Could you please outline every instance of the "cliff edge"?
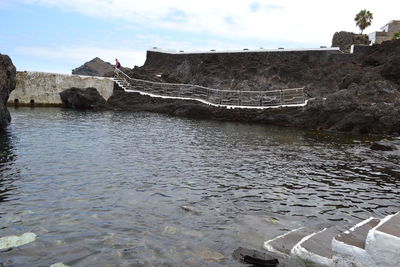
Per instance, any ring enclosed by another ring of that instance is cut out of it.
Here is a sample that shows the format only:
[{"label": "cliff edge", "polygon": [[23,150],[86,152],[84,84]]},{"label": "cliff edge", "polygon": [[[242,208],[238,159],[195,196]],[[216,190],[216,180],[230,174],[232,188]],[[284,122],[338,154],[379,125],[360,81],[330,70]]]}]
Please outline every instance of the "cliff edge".
[{"label": "cliff edge", "polygon": [[1,132],[4,128],[11,121],[11,117],[8,110],[6,105],[10,92],[15,89],[16,84],[15,79],[16,73],[16,69],[11,60],[9,56],[0,54],[0,130]]}]

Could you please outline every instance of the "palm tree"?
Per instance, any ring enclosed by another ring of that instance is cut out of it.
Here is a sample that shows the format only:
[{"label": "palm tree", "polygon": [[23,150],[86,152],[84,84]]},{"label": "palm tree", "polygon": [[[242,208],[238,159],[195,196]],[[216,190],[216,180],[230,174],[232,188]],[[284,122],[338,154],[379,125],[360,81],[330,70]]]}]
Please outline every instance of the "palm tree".
[{"label": "palm tree", "polygon": [[365,9],[363,10],[362,10],[357,14],[355,18],[356,24],[360,29],[362,34],[364,29],[371,25],[371,22],[373,18],[373,14]]}]

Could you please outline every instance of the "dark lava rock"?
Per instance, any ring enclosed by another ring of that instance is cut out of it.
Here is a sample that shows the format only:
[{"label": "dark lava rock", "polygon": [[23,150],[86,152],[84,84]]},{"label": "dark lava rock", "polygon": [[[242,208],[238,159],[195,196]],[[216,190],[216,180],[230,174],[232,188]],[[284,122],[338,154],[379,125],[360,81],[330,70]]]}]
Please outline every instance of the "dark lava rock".
[{"label": "dark lava rock", "polygon": [[385,61],[383,69],[381,72],[382,76],[387,79],[392,81],[398,84],[400,84],[400,54],[398,54],[397,57],[396,57],[389,59],[386,63]]},{"label": "dark lava rock", "polygon": [[351,32],[342,31],[340,32],[336,32],[333,37],[332,42],[332,47],[339,47],[341,51],[348,53],[350,52],[351,45],[355,44],[368,45],[369,45],[370,41],[369,40],[368,35],[362,34],[358,34]]},{"label": "dark lava rock", "polygon": [[15,89],[16,83],[15,79],[16,73],[16,69],[11,60],[7,55],[0,54],[0,131],[11,122],[11,117],[8,110],[6,105],[10,92]]},{"label": "dark lava rock", "polygon": [[[382,141],[375,142],[371,145],[370,149],[378,151],[393,151],[398,150],[400,146],[398,147],[395,142],[387,140],[380,140]],[[400,143],[399,141],[398,143]]]},{"label": "dark lava rock", "polygon": [[59,94],[61,98],[66,107],[77,109],[89,109],[98,110],[109,109],[108,105],[105,100],[99,93],[96,88],[91,88],[81,89],[74,87],[63,91]]},{"label": "dark lava rock", "polygon": [[266,253],[262,253],[258,251],[240,247],[234,251],[232,257],[233,255],[233,258],[243,263],[250,264],[253,266],[273,267],[278,266],[279,262],[279,260],[275,257]]},{"label": "dark lava rock", "polygon": [[344,54],[336,51],[287,52],[263,53],[175,54],[170,54],[148,51],[144,66],[128,70],[131,77],[155,81],[194,84],[225,90],[273,90],[305,86],[309,102],[305,107],[268,109],[263,110],[225,109],[205,105],[198,102],[155,98],[132,93],[126,93],[121,90],[114,90],[114,94],[109,100],[113,108],[136,111],[143,110],[202,119],[210,119],[230,121],[251,122],[284,126],[292,126],[313,129],[356,133],[357,134],[400,134],[400,90],[399,73],[400,40],[386,41],[379,45],[368,46],[363,52],[356,55]]},{"label": "dark lava rock", "polygon": [[107,73],[114,72],[114,66],[111,64],[100,59],[100,58],[97,57],[77,68],[73,70],[72,69],[72,74],[79,75],[96,76],[105,77],[106,72]]}]

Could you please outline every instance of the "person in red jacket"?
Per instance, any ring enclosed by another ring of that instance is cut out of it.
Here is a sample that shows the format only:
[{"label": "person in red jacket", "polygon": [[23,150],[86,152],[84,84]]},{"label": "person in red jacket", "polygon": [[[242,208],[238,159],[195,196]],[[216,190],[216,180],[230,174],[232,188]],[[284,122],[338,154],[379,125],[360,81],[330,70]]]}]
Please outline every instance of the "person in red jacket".
[{"label": "person in red jacket", "polygon": [[121,66],[120,61],[119,63],[118,59],[115,59],[116,62],[115,67],[115,68],[119,69]]}]

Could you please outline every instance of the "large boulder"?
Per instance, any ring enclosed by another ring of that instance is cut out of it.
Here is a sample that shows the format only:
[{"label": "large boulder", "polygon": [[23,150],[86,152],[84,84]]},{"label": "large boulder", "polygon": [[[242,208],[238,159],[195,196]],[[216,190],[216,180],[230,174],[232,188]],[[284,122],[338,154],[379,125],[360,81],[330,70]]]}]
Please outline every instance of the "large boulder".
[{"label": "large boulder", "polygon": [[96,88],[89,88],[83,89],[72,87],[72,88],[65,90],[59,94],[65,106],[70,108],[79,109],[86,109],[99,110],[108,109],[108,105],[103,97],[99,93]]},{"label": "large boulder", "polygon": [[16,83],[15,79],[16,73],[16,69],[11,60],[9,56],[0,54],[0,131],[11,121],[11,117],[8,110],[6,105],[10,92],[15,89]]},{"label": "large boulder", "polygon": [[106,74],[114,71],[114,67],[112,64],[108,63],[97,57],[79,67],[72,70],[72,74],[79,75],[96,76],[105,77]]},{"label": "large boulder", "polygon": [[370,42],[368,36],[364,34],[358,34],[351,32],[341,31],[335,33],[332,40],[332,47],[339,47],[341,51],[348,53],[350,52],[351,45],[356,44],[365,45],[369,45]]}]

